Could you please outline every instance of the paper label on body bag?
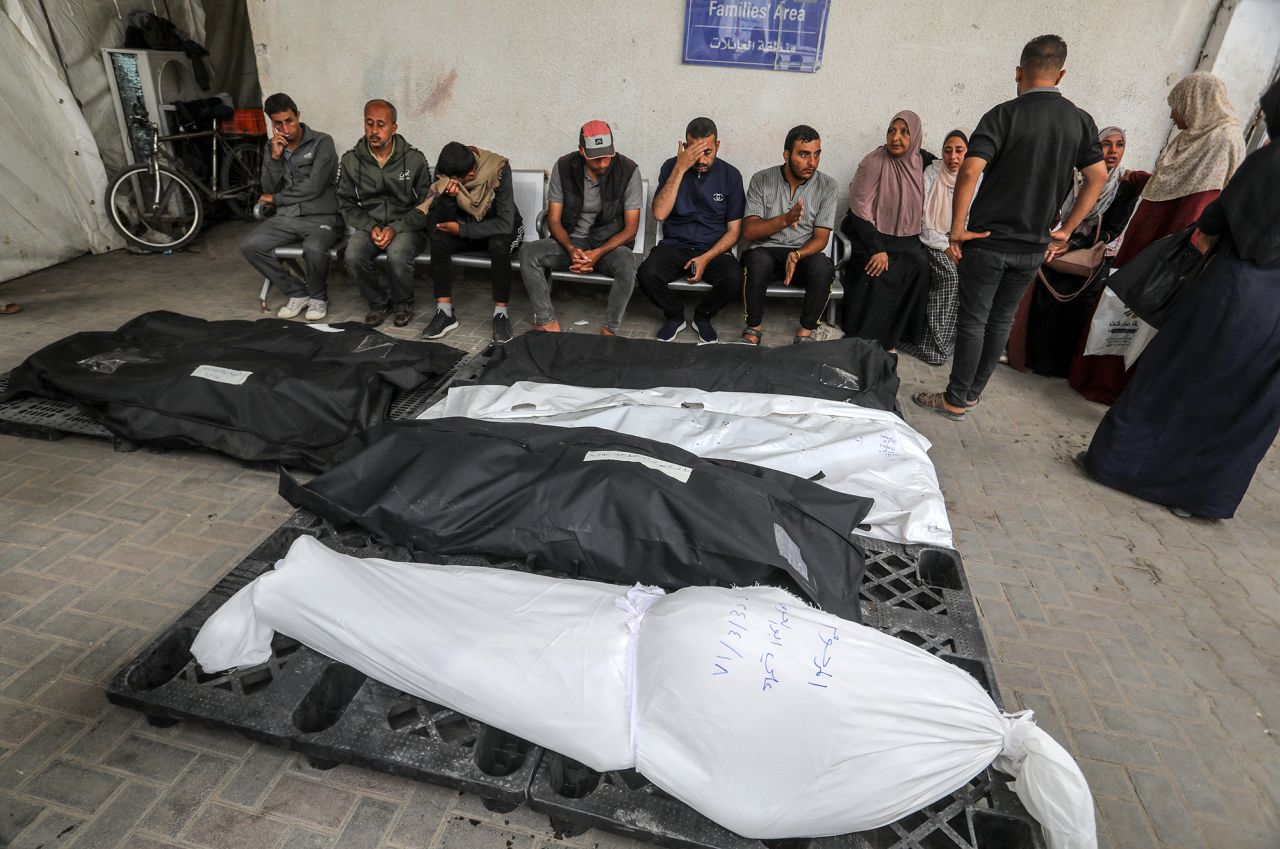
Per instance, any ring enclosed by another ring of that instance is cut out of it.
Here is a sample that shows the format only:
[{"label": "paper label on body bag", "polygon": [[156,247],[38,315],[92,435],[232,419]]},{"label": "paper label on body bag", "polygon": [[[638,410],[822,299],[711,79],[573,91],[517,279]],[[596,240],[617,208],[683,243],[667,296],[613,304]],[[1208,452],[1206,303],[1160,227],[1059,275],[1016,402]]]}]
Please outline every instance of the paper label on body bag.
[{"label": "paper label on body bag", "polygon": [[329,333],[338,333],[345,332],[340,328],[336,328],[326,323],[313,323],[305,325],[305,326],[318,331]]},{"label": "paper label on body bag", "polygon": [[640,454],[621,451],[588,451],[584,457],[584,462],[608,460],[639,463],[645,466],[658,471],[682,483],[687,483],[692,472],[692,468]]},{"label": "paper label on body bag", "polygon": [[253,373],[249,371],[244,371],[209,365],[200,365],[192,372],[191,376],[198,377],[222,383],[234,385],[242,385]]},{"label": "paper label on body bag", "polygon": [[775,539],[780,555],[787,561],[806,583],[812,584],[808,567],[804,560],[799,547],[785,529],[774,523]]}]

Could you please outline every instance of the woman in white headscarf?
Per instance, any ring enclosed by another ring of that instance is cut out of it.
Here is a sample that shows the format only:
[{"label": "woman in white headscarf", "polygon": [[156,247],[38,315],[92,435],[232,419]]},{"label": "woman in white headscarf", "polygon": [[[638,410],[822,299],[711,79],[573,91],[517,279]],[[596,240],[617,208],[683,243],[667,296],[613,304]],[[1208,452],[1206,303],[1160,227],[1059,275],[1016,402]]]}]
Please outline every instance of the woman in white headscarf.
[{"label": "woman in white headscarf", "polygon": [[952,356],[955,343],[959,278],[956,264],[946,255],[952,215],[952,205],[958,171],[967,151],[968,136],[960,129],[954,129],[945,136],[941,156],[927,165],[924,170],[924,205],[922,225],[919,239],[923,243],[928,260],[930,282],[926,307],[926,322],[918,343],[904,341],[899,343],[898,349],[931,365],[941,365]]},{"label": "woman in white headscarf", "polygon": [[[1094,304],[1105,285],[1111,258],[1115,255],[1138,200],[1138,189],[1129,178],[1131,172],[1121,166],[1127,141],[1124,129],[1110,125],[1098,133],[1107,172],[1107,180],[1097,202],[1069,239],[1068,250],[1086,249],[1099,244],[1106,245],[1103,263],[1091,278],[1044,267],[1019,306],[1008,344],[1008,362],[1016,369],[1054,377],[1067,377],[1080,336],[1087,328]],[[1082,180],[1077,173],[1076,182],[1060,208],[1060,219],[1065,219],[1073,210]]]},{"label": "woman in white headscarf", "polygon": [[[1243,129],[1227,96],[1225,84],[1212,74],[1196,71],[1181,79],[1169,93],[1170,116],[1181,132],[1169,142],[1160,155],[1149,178],[1141,188],[1141,200],[1113,264],[1119,268],[1155,240],[1189,228],[1211,202],[1217,198],[1245,156]],[[1112,404],[1129,380],[1122,356],[1083,356],[1084,337],[1071,366],[1069,378],[1072,387],[1090,400]]]}]

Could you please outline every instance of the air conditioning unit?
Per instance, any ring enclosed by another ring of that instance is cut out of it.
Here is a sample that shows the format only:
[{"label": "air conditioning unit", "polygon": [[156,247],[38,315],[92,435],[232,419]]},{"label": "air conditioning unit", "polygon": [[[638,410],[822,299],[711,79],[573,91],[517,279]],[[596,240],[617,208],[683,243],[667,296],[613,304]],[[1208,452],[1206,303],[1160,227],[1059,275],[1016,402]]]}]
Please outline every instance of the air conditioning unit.
[{"label": "air conditioning unit", "polygon": [[162,135],[179,132],[173,102],[206,97],[195,81],[189,57],[184,52],[135,49],[108,49],[101,50],[128,163],[136,163],[139,152],[147,150],[147,135],[130,126],[129,118],[137,108],[159,127]]}]

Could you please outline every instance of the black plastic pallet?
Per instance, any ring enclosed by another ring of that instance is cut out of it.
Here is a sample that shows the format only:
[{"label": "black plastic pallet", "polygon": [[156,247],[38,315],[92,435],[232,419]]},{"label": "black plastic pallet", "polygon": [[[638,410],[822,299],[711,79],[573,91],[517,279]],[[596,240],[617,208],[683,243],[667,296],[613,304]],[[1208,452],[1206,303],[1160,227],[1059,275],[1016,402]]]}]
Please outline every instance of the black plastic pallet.
[{"label": "black plastic pallet", "polygon": [[529,793],[529,808],[547,815],[554,829],[563,836],[574,836],[592,827],[675,849],[1044,849],[1040,827],[1006,786],[1008,777],[988,768],[958,791],[894,823],[869,831],[823,838],[772,840],[748,839],[723,828],[667,794],[633,769],[600,774],[554,752],[546,752],[537,767]]},{"label": "black plastic pallet", "polygon": [[106,689],[109,701],[144,712],[153,724],[164,726],[185,719],[239,732],[250,739],[302,752],[320,769],[346,763],[440,784],[478,795],[494,810],[507,811],[524,802],[541,750],[524,741],[444,707],[398,691],[279,634],[272,642],[272,657],[264,664],[217,674],[204,674],[191,656],[190,647],[203,622],[234,593],[274,565],[274,560],[245,559],[169,630],[115,676]]},{"label": "black plastic pallet", "polygon": [[[360,528],[337,528],[308,511],[298,510],[161,637],[113,679],[106,692],[110,701],[140,710],[157,724],[186,719],[238,731],[253,739],[303,752],[316,766],[350,763],[449,786],[476,794],[497,811],[522,802],[549,816],[554,829],[569,835],[594,827],[678,849],[1043,849],[1041,832],[995,771],[986,770],[960,791],[898,822],[872,832],[808,841],[755,841],[736,836],[666,794],[632,770],[601,774],[440,706],[399,692],[279,635],[270,661],[260,666],[207,676],[195,666],[188,648],[205,619],[236,591],[270,568],[300,534],[314,535],[331,549],[354,556],[409,560],[409,550],[379,543]],[[867,625],[908,641],[968,671],[999,702],[990,663],[959,557],[954,551],[925,546],[904,546],[863,538],[868,555],[861,608]],[[525,569],[519,562],[494,563],[478,557],[453,557],[449,562]]]},{"label": "black plastic pallet", "polygon": [[[117,451],[137,451],[137,445],[112,433],[70,401],[28,397],[0,403],[0,433],[29,438],[57,441],[68,435],[77,435],[108,439]],[[460,360],[444,376],[427,380],[409,390],[397,390],[388,409],[387,418],[396,420],[413,418],[439,399],[453,382],[460,377],[472,382],[483,365],[481,361],[473,362],[480,355],[471,355]],[[0,375],[0,397],[8,388],[9,374]]]}]

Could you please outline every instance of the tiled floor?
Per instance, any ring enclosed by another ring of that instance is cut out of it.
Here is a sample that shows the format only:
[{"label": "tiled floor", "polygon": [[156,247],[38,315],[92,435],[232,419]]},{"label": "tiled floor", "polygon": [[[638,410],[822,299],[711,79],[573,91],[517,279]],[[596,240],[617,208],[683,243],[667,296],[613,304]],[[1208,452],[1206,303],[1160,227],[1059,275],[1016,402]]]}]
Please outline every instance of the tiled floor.
[{"label": "tiled floor", "polygon": [[[1104,409],[1075,395],[1064,383],[1001,369],[976,412],[957,424],[904,405],[907,419],[935,443],[932,453],[981,610],[1006,703],[1035,710],[1038,720],[1079,758],[1098,800],[1102,845],[1122,849],[1152,846],[1277,849],[1280,834],[1280,451],[1268,454],[1236,519],[1225,522],[1188,521],[1083,479],[1068,458],[1083,446]],[[347,766],[321,773],[290,753],[185,723],[161,730],[104,700],[101,688],[113,672],[211,586],[290,511],[275,494],[275,476],[200,452],[114,453],[106,441],[78,438],[45,443],[0,435],[0,846],[35,847],[495,847],[508,849],[629,844],[599,831],[559,841],[543,819],[523,809],[504,815],[488,812],[475,797]],[[235,249],[243,224],[213,227],[193,250],[171,256],[109,255],[83,258],[0,286],[0,301],[21,301],[26,312],[0,318],[0,370],[11,368],[37,348],[75,331],[114,328],[145,310],[169,309],[209,318],[257,318],[257,281]],[[474,350],[488,338],[487,285],[473,275],[457,292],[463,327],[447,341]],[[603,287],[556,291],[562,320],[576,332],[595,332],[605,304]],[[919,388],[941,388],[946,372],[904,357],[902,400]],[[333,320],[358,318],[364,310],[344,274],[333,274]],[[659,317],[637,294],[624,330],[637,336],[653,333]],[[775,301],[769,308],[774,341],[788,341],[797,303]],[[512,308],[517,332],[527,327],[528,309],[518,282]],[[725,316],[719,329],[736,336],[738,316]],[[422,314],[403,332],[416,335],[430,315]],[[429,282],[420,275],[420,303],[429,303]]]}]

